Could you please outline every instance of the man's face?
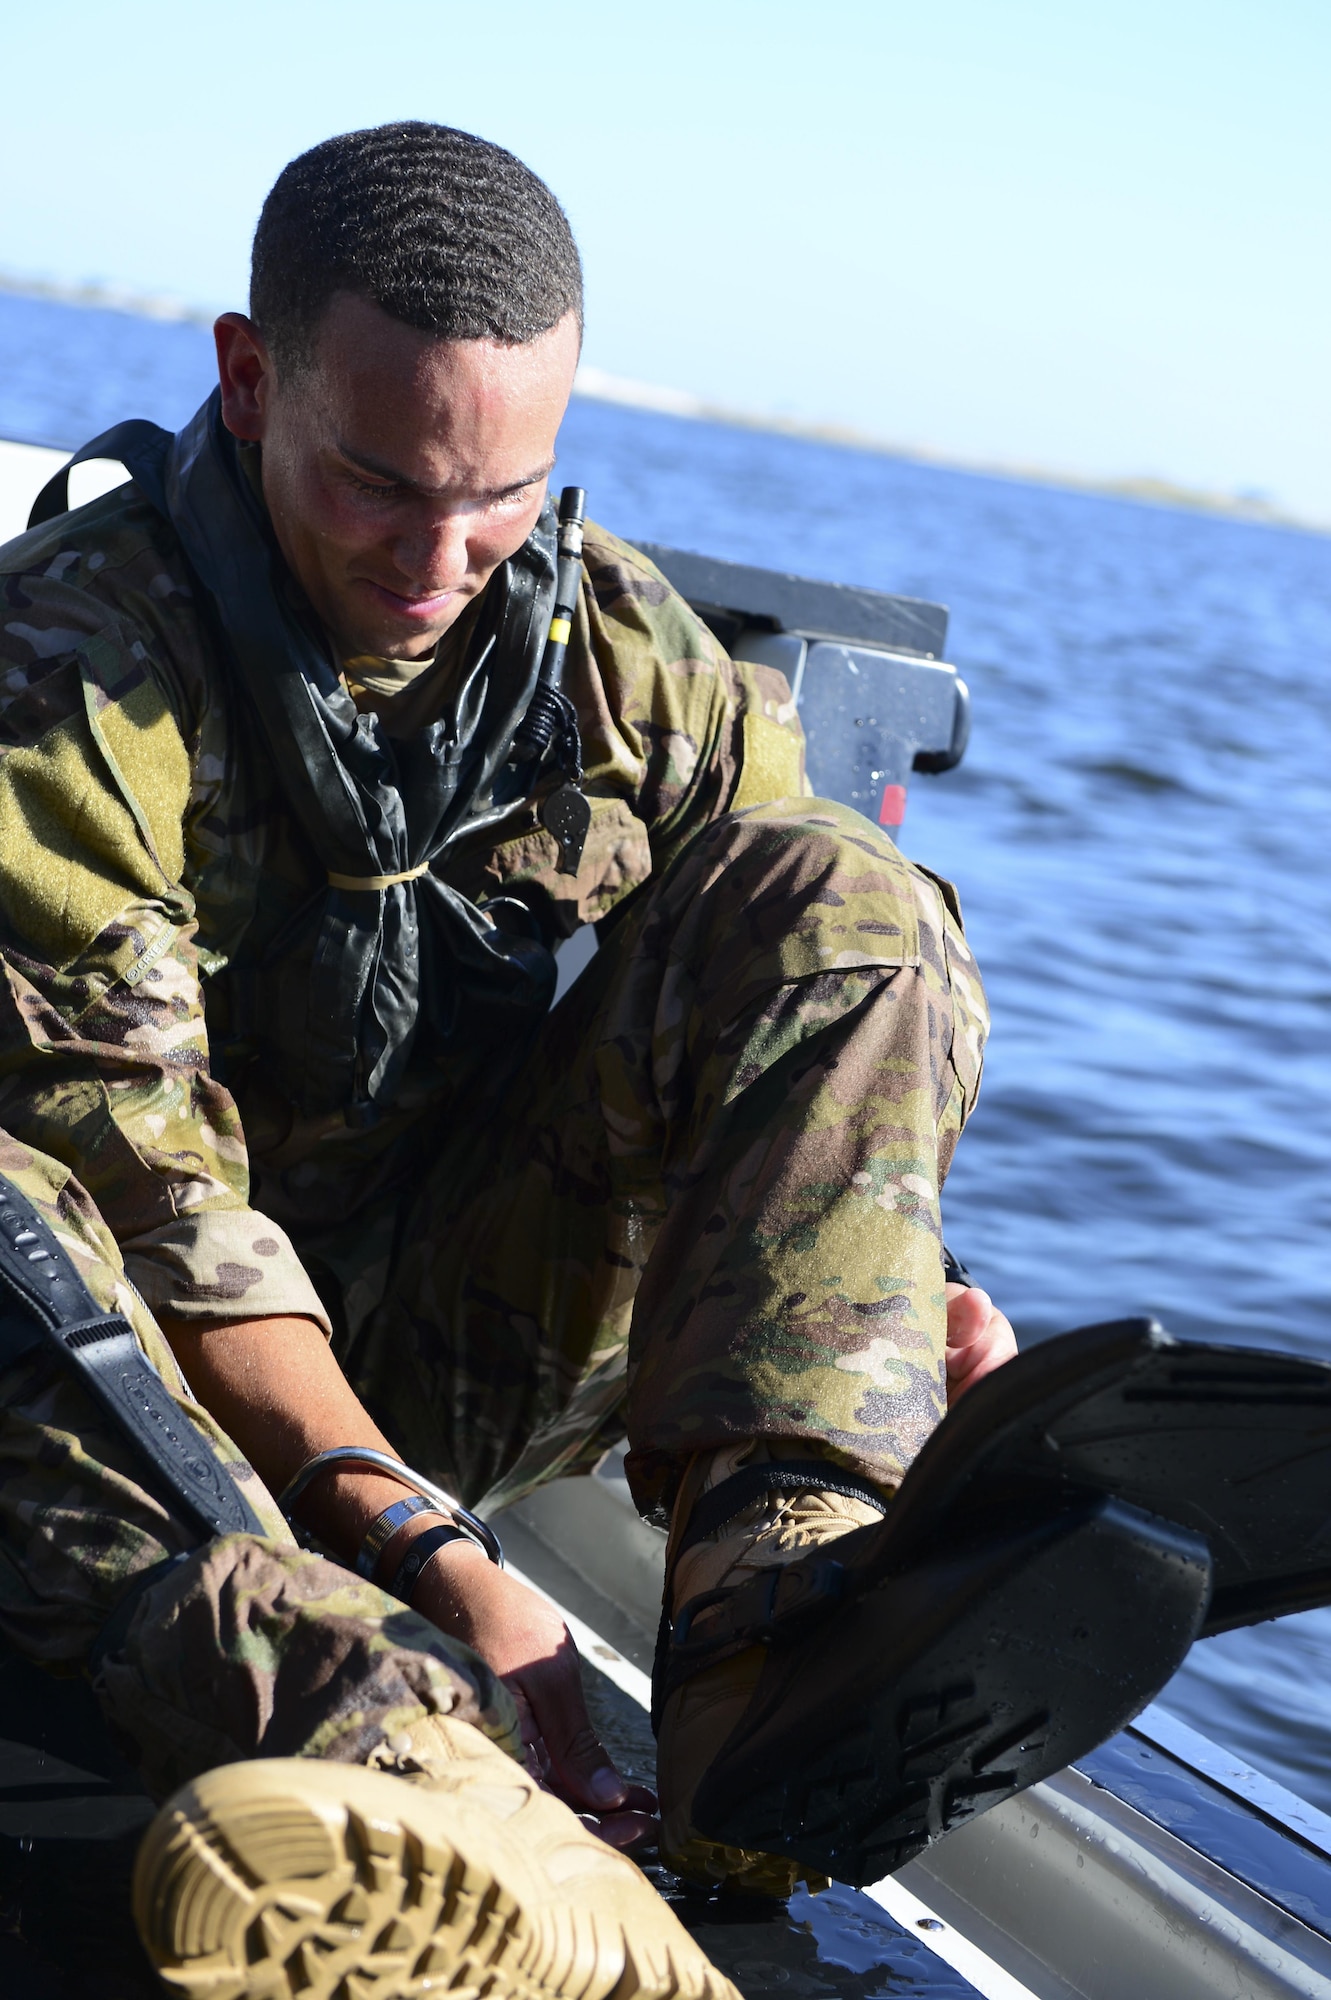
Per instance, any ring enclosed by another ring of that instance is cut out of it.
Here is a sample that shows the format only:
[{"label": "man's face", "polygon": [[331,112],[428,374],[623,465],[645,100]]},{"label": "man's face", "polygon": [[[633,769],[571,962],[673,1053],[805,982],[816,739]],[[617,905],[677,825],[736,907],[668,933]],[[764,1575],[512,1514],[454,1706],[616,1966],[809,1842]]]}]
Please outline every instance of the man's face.
[{"label": "man's face", "polygon": [[396,322],[369,301],[344,293],[336,295],[319,329],[313,364],[281,379],[254,325],[241,315],[226,314],[216,328],[225,423],[240,438],[262,442],[263,492],[285,557],[345,658],[365,653],[396,659],[425,658],[502,562],[523,544],[539,516],[577,361],[580,331],[572,314],[530,343],[509,347],[491,340],[443,341]]}]

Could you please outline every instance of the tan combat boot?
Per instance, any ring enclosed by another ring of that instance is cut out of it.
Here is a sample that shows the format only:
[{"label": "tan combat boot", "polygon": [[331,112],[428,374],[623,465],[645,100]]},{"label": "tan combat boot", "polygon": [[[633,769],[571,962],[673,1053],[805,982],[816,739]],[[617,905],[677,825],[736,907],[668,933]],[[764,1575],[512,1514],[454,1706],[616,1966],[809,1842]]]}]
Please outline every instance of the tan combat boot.
[{"label": "tan combat boot", "polygon": [[170,1991],[197,2000],[343,2000],[407,2000],[429,1993],[483,1994],[491,2000],[740,2000],[634,1865],[610,1848],[471,1725],[436,1716],[391,1739],[367,1768],[307,1759],[243,1761],[212,1771],[174,1794],[147,1831],[136,1862],[133,1912],[149,1956]]},{"label": "tan combat boot", "polygon": [[[748,1441],[693,1460],[675,1505],[667,1557],[666,1605],[672,1622],[685,1606],[709,1593],[736,1588],[759,1571],[792,1563],[882,1518],[882,1507],[846,1495],[814,1489],[766,1492],[709,1535],[678,1553],[696,1503],[745,1466],[802,1459],[811,1470],[816,1463],[812,1446]],[[686,1679],[665,1701],[659,1727],[657,1776],[661,1810],[661,1860],[690,1880],[735,1891],[784,1898],[803,1880],[817,1889],[828,1880],[786,1857],[724,1845],[699,1834],[691,1823],[691,1806],[700,1781],[747,1708],[765,1663],[765,1648],[756,1645]],[[697,1637],[707,1635],[707,1611],[703,1609],[693,1625]]]}]

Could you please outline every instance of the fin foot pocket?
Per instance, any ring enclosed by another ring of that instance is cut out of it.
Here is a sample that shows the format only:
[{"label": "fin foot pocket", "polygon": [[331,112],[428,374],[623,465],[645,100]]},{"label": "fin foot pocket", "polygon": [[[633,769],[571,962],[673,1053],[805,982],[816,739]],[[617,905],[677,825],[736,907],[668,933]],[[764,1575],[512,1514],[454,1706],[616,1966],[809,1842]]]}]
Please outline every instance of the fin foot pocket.
[{"label": "fin foot pocket", "polygon": [[697,1831],[718,1842],[783,1855],[836,1879],[860,1885],[892,1872],[944,1833],[1059,1769],[1122,1727],[1172,1675],[1202,1625],[1210,1588],[1209,1550],[1201,1539],[1113,1500],[1099,1499],[986,1541],[939,1556],[875,1583],[796,1642],[772,1648],[750,1705],[698,1788],[693,1811]]},{"label": "fin foot pocket", "polygon": [[1326,1504],[1326,1466],[1331,1447],[1331,1364],[1310,1357],[1174,1339],[1152,1320],[1136,1319],[1082,1328],[1031,1347],[974,1387],[925,1443],[894,1504],[899,1550],[927,1549],[961,1523],[1024,1492],[1034,1505],[1058,1506],[1101,1492],[1204,1537],[1214,1562],[1213,1591],[1204,1634],[1331,1603],[1331,1521]]}]

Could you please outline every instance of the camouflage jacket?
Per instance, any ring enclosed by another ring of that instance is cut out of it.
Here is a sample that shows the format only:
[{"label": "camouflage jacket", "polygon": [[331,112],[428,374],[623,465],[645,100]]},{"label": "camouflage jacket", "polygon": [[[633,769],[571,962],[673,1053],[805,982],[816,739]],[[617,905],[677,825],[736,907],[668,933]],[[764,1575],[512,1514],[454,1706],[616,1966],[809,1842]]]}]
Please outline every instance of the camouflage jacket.
[{"label": "camouflage jacket", "polygon": [[[451,1090],[448,1073],[410,1074],[392,1116],[368,1134],[334,1120],[302,1120],[243,1062],[229,976],[279,945],[282,927],[324,882],[266,755],[197,613],[175,535],[131,484],[0,549],[0,1128],[68,1165],[95,1200],[148,1304],[182,1319],[302,1312],[328,1322],[284,1229],[348,1218],[395,1174]],[[517,886],[557,936],[603,917],[714,817],[732,808],[805,790],[800,729],[782,676],[731,660],[645,557],[592,526],[564,681],[579,710],[593,823],[577,878],[558,875],[556,850],[529,801],[448,858],[447,877],[475,899]]]}]

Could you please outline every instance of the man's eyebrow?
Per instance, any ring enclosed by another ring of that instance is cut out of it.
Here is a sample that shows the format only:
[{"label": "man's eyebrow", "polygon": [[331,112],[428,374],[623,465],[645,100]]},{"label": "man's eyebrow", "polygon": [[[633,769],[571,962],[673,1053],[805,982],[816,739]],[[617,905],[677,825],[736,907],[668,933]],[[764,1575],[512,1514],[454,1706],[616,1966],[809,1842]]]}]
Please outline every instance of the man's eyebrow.
[{"label": "man's eyebrow", "polygon": [[[441,497],[440,490],[422,487],[388,464],[339,442],[336,446],[339,456],[356,469],[429,498]],[[548,477],[556,461],[552,458],[537,470],[500,488],[488,489],[474,497],[487,500],[502,498],[522,490]]]}]

